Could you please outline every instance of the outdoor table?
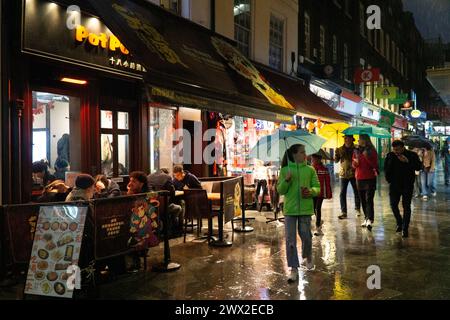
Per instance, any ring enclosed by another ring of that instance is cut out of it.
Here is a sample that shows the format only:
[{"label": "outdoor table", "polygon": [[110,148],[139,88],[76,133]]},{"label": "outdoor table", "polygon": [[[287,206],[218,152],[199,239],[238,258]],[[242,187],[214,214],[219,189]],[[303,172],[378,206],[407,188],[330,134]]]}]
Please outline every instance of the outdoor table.
[{"label": "outdoor table", "polygon": [[[219,233],[218,237],[219,237],[216,241],[213,237],[213,241],[210,244],[213,246],[230,246],[232,243],[223,239],[223,214],[222,210],[220,210],[218,216],[218,231]],[[221,193],[207,193],[208,199],[211,201],[220,201],[221,199]],[[176,191],[175,193],[175,197],[183,197],[184,195],[184,191]]]}]

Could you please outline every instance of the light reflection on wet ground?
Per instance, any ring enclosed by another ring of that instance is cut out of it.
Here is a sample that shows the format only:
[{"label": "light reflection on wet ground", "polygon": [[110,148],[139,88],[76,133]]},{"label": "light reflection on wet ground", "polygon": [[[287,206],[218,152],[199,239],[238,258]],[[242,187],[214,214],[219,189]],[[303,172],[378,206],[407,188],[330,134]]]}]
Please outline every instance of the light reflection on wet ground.
[{"label": "light reflection on wet ground", "polygon": [[[235,233],[233,246],[228,248],[213,248],[204,243],[188,241],[185,245],[178,239],[171,242],[171,258],[182,265],[181,269],[173,273],[161,274],[149,271],[122,277],[115,281],[100,286],[100,296],[104,299],[244,299],[280,300],[329,299],[343,300],[358,299],[450,299],[450,275],[448,271],[450,264],[450,188],[444,189],[442,175],[439,175],[438,197],[425,202],[419,199],[413,199],[413,215],[410,230],[410,238],[406,239],[395,233],[395,220],[390,209],[386,183],[380,185],[375,198],[375,224],[372,233],[360,227],[363,217],[357,217],[351,205],[353,200],[352,191],[349,187],[349,219],[341,221],[336,218],[340,214],[338,183],[334,189],[334,199],[324,202],[323,213],[323,236],[313,238],[313,257],[316,267],[314,271],[299,270],[299,282],[290,284],[285,280],[288,270],[285,257],[284,230],[283,224],[274,223],[266,224],[264,213],[248,212],[249,216],[257,217],[251,224],[256,230],[250,233]],[[366,283],[369,276],[366,271],[371,264],[381,267],[381,290],[369,290]],[[150,250],[149,266],[162,260],[162,248],[154,248]],[[232,226],[226,225],[226,230],[230,231]],[[226,235],[231,240],[231,231]]]}]

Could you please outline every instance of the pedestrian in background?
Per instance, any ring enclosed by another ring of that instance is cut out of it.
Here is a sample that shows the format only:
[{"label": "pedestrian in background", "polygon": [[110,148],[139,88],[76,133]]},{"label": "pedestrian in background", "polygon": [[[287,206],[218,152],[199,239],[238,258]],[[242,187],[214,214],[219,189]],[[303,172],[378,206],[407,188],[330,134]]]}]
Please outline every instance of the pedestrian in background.
[{"label": "pedestrian in background", "polygon": [[[411,202],[414,190],[415,176],[416,178],[415,172],[422,169],[422,164],[417,154],[414,152],[406,150],[403,142],[398,140],[397,140],[392,143],[393,151],[388,154],[385,160],[385,177],[389,185],[389,189],[390,205],[397,222],[397,227],[396,232],[403,232],[403,237],[406,238],[410,235],[408,233],[411,215]],[[403,213],[403,218],[400,214],[399,205],[400,199],[402,199]]]},{"label": "pedestrian in background", "polygon": [[278,181],[277,188],[279,194],[284,195],[285,234],[286,240],[286,252],[288,265],[291,269],[288,281],[291,282],[298,280],[298,269],[300,265],[297,250],[297,229],[302,242],[302,256],[306,263],[307,270],[312,270],[314,266],[312,259],[312,245],[311,222],[311,217],[314,213],[313,197],[317,197],[320,193],[320,184],[316,173],[313,167],[307,165],[305,147],[299,144],[295,144],[288,149],[285,154],[281,166],[280,177]]},{"label": "pedestrian in background", "polygon": [[445,181],[445,185],[448,186],[450,185],[450,137],[446,140],[445,144],[442,149],[441,154],[443,159],[444,173]]},{"label": "pedestrian in background", "polygon": [[316,236],[323,235],[322,229],[321,210],[324,199],[331,199],[332,197],[331,180],[329,172],[327,167],[323,164],[322,160],[322,156],[319,154],[312,154],[312,164],[317,174],[320,184],[320,194],[316,197],[313,198],[314,204],[314,210],[316,217],[316,230],[314,234]]},{"label": "pedestrian in background", "polygon": [[421,172],[421,180],[422,196],[422,200],[427,201],[429,196],[436,196],[435,173],[436,159],[434,151],[432,147],[428,146],[425,150],[423,156],[423,169]]},{"label": "pedestrian in background", "polygon": [[347,219],[347,188],[349,183],[351,184],[353,189],[355,200],[355,208],[358,217],[360,214],[360,200],[359,195],[357,189],[355,177],[355,170],[352,166],[352,157],[354,152],[356,148],[354,144],[354,137],[351,135],[346,135],[344,138],[344,145],[336,150],[335,161],[340,163],[340,170],[339,175],[341,184],[340,197],[341,215],[337,218],[342,219]]},{"label": "pedestrian in background", "polygon": [[352,164],[355,169],[356,182],[361,202],[365,217],[365,222],[360,226],[365,227],[370,231],[372,230],[372,225],[374,222],[374,198],[376,187],[377,177],[379,172],[378,163],[378,155],[368,135],[362,134],[359,138],[359,149],[354,152],[352,159]]}]

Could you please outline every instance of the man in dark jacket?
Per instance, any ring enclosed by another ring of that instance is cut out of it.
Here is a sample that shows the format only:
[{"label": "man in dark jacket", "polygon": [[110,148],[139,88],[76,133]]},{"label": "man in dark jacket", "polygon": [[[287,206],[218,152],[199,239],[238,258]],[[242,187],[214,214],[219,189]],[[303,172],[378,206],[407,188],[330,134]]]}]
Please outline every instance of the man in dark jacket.
[{"label": "man in dark jacket", "polygon": [[[390,202],[391,208],[397,221],[397,228],[396,232],[403,232],[403,237],[408,238],[408,230],[411,214],[411,202],[413,194],[415,179],[415,171],[418,171],[422,169],[422,164],[417,154],[413,152],[406,150],[403,142],[398,140],[397,140],[392,143],[393,151],[388,154],[385,160],[385,177],[390,186]],[[404,213],[402,219],[398,206],[401,197]]]},{"label": "man in dark jacket", "polygon": [[182,206],[174,203],[175,189],[172,178],[169,174],[169,171],[165,168],[161,168],[158,172],[151,174],[147,177],[149,190],[154,191],[160,191],[162,190],[170,192],[169,202],[168,207],[169,225],[168,227],[169,237],[173,237],[182,233],[183,211]]},{"label": "man in dark jacket", "polygon": [[186,188],[193,189],[202,189],[201,183],[200,182],[196,176],[192,174],[187,171],[184,171],[182,166],[178,165],[174,167],[173,172],[175,178],[174,181],[174,185],[176,190],[182,190]]}]

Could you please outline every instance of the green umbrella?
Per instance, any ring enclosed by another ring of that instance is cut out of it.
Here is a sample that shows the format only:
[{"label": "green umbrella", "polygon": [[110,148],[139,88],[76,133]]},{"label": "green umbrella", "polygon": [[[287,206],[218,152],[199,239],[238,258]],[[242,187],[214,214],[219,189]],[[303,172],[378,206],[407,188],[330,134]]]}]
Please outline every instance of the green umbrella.
[{"label": "green umbrella", "polygon": [[353,126],[355,127],[350,127],[342,132],[346,135],[359,135],[366,134],[372,137],[379,138],[392,138],[391,133],[387,130],[382,128],[371,126]]},{"label": "green umbrella", "polygon": [[277,130],[274,134],[262,137],[253,148],[250,153],[250,158],[254,158],[262,160],[275,162],[280,160],[284,155],[287,149],[291,146],[297,144],[301,144],[305,146],[305,150],[307,155],[313,154],[319,151],[326,140],[316,135],[314,135],[302,130],[291,131]]}]

